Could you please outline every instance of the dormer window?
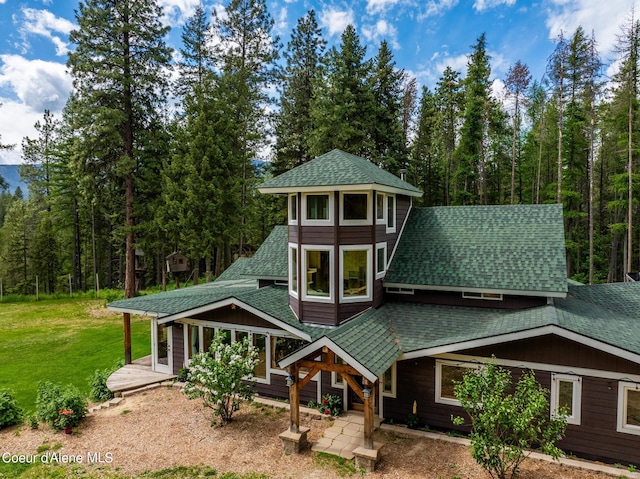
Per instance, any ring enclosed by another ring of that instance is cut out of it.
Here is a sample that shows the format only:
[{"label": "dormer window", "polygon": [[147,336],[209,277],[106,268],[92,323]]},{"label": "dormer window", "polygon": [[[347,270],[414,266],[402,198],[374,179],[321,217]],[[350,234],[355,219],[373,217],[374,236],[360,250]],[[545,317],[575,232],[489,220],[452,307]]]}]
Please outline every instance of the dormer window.
[{"label": "dormer window", "polygon": [[317,194],[315,193],[309,193],[302,196],[303,223],[301,224],[308,226],[331,226],[333,223],[332,205],[333,207],[333,195],[326,193]]},{"label": "dormer window", "polygon": [[371,210],[369,199],[370,195],[367,193],[348,193],[346,192],[341,194],[341,216],[340,225],[366,225],[371,224],[370,217],[370,208]]}]

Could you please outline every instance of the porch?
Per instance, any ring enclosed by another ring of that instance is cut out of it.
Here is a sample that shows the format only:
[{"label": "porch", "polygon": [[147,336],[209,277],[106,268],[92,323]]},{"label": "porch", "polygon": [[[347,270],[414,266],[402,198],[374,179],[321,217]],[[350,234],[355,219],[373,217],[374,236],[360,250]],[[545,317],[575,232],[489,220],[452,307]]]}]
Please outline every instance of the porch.
[{"label": "porch", "polygon": [[121,395],[125,391],[136,389],[153,384],[155,384],[174,379],[177,376],[158,372],[152,370],[152,356],[150,355],[138,359],[124,366],[113,373],[107,380],[107,388],[117,396]]}]

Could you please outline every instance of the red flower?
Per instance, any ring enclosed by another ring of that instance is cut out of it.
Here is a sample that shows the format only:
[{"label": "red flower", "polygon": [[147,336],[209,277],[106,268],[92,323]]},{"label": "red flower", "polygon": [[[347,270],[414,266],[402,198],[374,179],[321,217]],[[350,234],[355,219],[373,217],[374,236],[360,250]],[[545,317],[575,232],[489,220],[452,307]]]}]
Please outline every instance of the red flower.
[{"label": "red flower", "polygon": [[323,398],[322,401],[323,404],[327,404],[328,402],[327,398]]},{"label": "red flower", "polygon": [[325,415],[329,415],[330,414],[330,410],[329,409],[325,409],[324,412]]},{"label": "red flower", "polygon": [[72,410],[62,409],[64,410],[60,410],[59,413],[66,416],[72,415],[74,412]]}]

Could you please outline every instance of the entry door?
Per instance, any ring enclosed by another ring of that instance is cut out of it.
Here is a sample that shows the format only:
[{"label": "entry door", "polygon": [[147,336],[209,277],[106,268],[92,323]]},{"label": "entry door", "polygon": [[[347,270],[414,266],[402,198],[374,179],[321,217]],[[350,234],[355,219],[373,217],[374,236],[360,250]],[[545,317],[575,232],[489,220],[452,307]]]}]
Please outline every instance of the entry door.
[{"label": "entry door", "polygon": [[[360,411],[364,411],[364,404],[362,399],[348,386],[348,409],[353,410]],[[371,386],[372,390],[370,394],[374,402],[374,413],[378,413],[378,397],[376,389],[376,385]],[[363,388],[363,376],[352,376],[357,382],[361,389]]]},{"label": "entry door", "polygon": [[172,330],[171,326],[167,326],[166,324],[159,324],[154,319],[153,338],[154,365],[153,370],[161,373],[170,374],[172,373],[172,356],[171,352],[172,338],[171,334]]}]

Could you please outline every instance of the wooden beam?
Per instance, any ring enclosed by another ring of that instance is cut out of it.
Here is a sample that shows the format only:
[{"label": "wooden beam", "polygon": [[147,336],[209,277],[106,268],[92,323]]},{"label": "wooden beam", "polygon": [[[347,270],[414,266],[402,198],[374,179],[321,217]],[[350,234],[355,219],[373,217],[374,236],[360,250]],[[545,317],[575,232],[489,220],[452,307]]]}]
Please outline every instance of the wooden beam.
[{"label": "wooden beam", "polygon": [[289,387],[290,409],[290,432],[295,433],[299,433],[299,404],[298,371],[298,365],[295,363],[289,367],[289,373],[293,378],[293,384]]},{"label": "wooden beam", "polygon": [[300,360],[295,363],[300,367],[304,367],[309,369],[313,369],[318,366],[320,370],[329,371],[348,374],[360,376],[363,375],[351,366],[344,364],[330,364],[326,362],[313,361],[307,360]]},{"label": "wooden beam", "polygon": [[363,383],[364,387],[370,389],[370,393],[368,398],[363,398],[364,406],[364,449],[374,449],[373,434],[373,417],[374,391],[373,385],[365,378],[363,378]]},{"label": "wooden beam", "polygon": [[132,364],[131,347],[131,332],[130,313],[123,313],[124,342],[125,364]]},{"label": "wooden beam", "polygon": [[298,383],[298,387],[300,391],[317,373],[321,371],[320,367],[315,366],[310,372],[308,372],[304,378],[299,379]]},{"label": "wooden beam", "polygon": [[341,372],[340,374],[347,383],[351,388],[358,396],[360,399],[364,401],[364,396],[362,392],[362,390],[360,386],[351,376],[352,375],[346,374]]}]

